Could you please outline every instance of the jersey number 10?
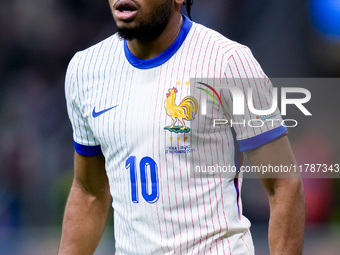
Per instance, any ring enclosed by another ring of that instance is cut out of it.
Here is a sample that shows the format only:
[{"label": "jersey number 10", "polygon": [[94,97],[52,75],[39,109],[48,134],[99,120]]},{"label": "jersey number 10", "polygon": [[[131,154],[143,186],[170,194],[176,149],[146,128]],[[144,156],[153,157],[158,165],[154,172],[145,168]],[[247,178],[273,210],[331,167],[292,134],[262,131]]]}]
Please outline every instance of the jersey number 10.
[{"label": "jersey number 10", "polygon": [[[139,166],[140,174],[141,191],[142,195],[146,202],[151,203],[149,204],[155,203],[158,199],[159,195],[158,182],[158,168],[156,162],[150,157],[144,157],[140,162]],[[131,155],[126,161],[126,169],[130,169],[131,193],[132,203],[139,203],[138,186],[137,180],[137,176],[136,157]]]}]

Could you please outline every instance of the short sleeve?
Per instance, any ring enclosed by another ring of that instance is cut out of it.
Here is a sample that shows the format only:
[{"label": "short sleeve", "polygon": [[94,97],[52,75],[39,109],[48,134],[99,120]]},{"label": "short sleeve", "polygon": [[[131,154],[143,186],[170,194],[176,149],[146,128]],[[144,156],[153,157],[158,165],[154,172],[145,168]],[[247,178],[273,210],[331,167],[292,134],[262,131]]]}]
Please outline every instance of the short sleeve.
[{"label": "short sleeve", "polygon": [[84,79],[81,79],[82,75],[80,69],[81,65],[81,57],[78,52],[72,59],[69,64],[67,69],[65,81],[65,93],[67,108],[68,115],[71,122],[73,133],[74,146],[77,153],[86,156],[93,156],[101,154],[101,148],[94,136],[90,126],[89,126],[87,118],[83,114],[81,103],[82,100],[81,93],[83,89],[83,84],[80,82]]},{"label": "short sleeve", "polygon": [[[234,130],[236,134],[236,138],[242,152],[256,148],[281,136],[287,134],[287,129],[283,124],[282,118],[278,108],[276,107],[274,112],[266,115],[254,114],[248,106],[250,103],[257,110],[266,110],[271,109],[273,102],[273,86],[269,79],[264,73],[261,67],[248,48],[243,46],[236,49],[233,54],[229,57],[227,67],[225,71],[225,76],[228,85],[236,86],[238,91],[242,91],[244,98],[244,114],[238,115],[233,115],[233,95],[229,90],[224,90],[223,94],[223,98],[226,104],[225,105],[226,114],[231,121]],[[248,98],[248,92],[251,89],[252,96]]]}]

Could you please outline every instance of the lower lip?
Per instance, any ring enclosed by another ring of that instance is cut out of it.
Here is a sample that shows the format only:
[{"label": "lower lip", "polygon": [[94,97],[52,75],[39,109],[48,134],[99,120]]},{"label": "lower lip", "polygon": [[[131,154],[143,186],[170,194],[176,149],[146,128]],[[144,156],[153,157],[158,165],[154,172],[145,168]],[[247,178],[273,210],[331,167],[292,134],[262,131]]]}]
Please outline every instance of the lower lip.
[{"label": "lower lip", "polygon": [[137,12],[135,9],[135,11],[123,12],[122,12],[118,10],[115,11],[115,16],[120,20],[130,20],[134,18],[136,16]]}]

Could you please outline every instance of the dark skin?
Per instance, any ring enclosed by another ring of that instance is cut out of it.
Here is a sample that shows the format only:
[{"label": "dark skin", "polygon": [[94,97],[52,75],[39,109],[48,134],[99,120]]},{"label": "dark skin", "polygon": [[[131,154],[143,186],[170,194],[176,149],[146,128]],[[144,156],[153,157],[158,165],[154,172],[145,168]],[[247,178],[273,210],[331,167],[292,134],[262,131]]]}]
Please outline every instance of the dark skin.
[{"label": "dark skin", "polygon": [[[59,254],[67,254],[78,255],[93,254],[102,236],[107,217],[110,207],[111,199],[108,181],[105,169],[105,161],[102,155],[90,157],[86,157],[75,153],[75,175],[65,212],[62,235]],[[294,178],[273,178],[269,179],[265,178],[260,179],[268,194],[270,209],[269,238],[270,254],[275,255],[283,254],[292,255],[302,255],[304,229],[305,223],[305,206],[303,190],[301,179],[295,176]],[[287,137],[285,136],[247,152],[247,155],[252,165],[281,164],[295,164],[295,160]]]},{"label": "dark skin", "polygon": [[75,173],[73,182],[67,203],[64,216],[62,234],[60,246],[58,254],[78,255],[93,254],[102,236],[110,207],[111,201],[111,197],[109,189],[109,184],[105,168],[105,158],[101,155],[88,157],[75,153],[74,157],[75,169]]},{"label": "dark skin", "polygon": [[[108,180],[105,168],[105,160],[103,155],[88,157],[75,153],[75,175],[65,211],[59,255],[88,255],[93,254],[102,236],[110,207],[111,199]],[[270,255],[302,255],[305,215],[305,209],[303,189],[301,180],[298,175],[291,178],[260,178],[268,194],[270,209],[269,235]],[[134,55],[142,59],[148,59],[158,56],[172,44],[179,32],[183,22],[180,11],[183,0],[173,0],[173,8],[169,22],[159,37],[151,41],[146,38],[141,38],[128,41],[128,47]],[[247,156],[253,165],[285,165],[296,164],[287,136],[278,139],[247,152]],[[135,0],[139,6],[138,12],[134,19],[127,22],[116,18],[113,7],[117,0],[109,0],[117,26],[133,27],[138,25],[143,18],[149,16],[152,10],[161,0]]]},{"label": "dark skin", "polygon": [[[305,222],[305,202],[302,182],[299,174],[291,174],[285,178],[259,178],[267,192],[269,200],[270,210],[269,233],[269,240],[270,254],[282,254],[301,255],[303,252],[303,246]],[[282,137],[259,147],[246,153],[252,165],[269,165],[273,166],[282,164],[283,166],[297,165],[287,136]]]},{"label": "dark skin", "polygon": [[[146,38],[135,39],[127,42],[129,49],[133,55],[141,59],[150,59],[155,57],[159,55],[169,47],[173,43],[177,36],[181,28],[183,21],[180,11],[184,0],[174,0],[172,14],[168,23],[163,32],[159,37],[152,41],[150,41]],[[142,22],[144,17],[146,17],[151,14],[153,8],[157,5],[162,1],[164,2],[164,0],[138,0],[139,6],[138,11],[136,17],[132,21],[128,21],[120,20],[116,17],[114,7],[117,1],[118,0],[109,0],[109,3],[112,10],[114,19],[116,23],[117,27],[132,28],[138,26]]]}]

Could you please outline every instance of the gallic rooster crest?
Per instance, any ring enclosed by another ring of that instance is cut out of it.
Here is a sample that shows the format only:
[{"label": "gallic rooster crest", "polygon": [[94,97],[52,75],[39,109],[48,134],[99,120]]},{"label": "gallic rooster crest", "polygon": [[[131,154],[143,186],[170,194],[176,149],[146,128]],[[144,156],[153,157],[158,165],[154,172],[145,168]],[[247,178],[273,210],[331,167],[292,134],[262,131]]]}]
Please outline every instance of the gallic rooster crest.
[{"label": "gallic rooster crest", "polygon": [[[198,107],[197,101],[195,98],[188,96],[183,99],[178,106],[175,104],[176,94],[179,91],[175,88],[171,88],[167,94],[167,98],[165,101],[165,107],[167,115],[171,117],[173,121],[171,125],[164,128],[171,132],[180,133],[186,133],[190,132],[190,128],[186,127],[184,121],[184,120],[189,121],[194,120],[197,112]],[[175,125],[177,121],[182,124],[180,125],[182,126],[175,126]]]}]

